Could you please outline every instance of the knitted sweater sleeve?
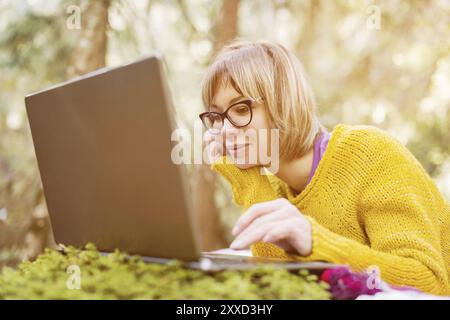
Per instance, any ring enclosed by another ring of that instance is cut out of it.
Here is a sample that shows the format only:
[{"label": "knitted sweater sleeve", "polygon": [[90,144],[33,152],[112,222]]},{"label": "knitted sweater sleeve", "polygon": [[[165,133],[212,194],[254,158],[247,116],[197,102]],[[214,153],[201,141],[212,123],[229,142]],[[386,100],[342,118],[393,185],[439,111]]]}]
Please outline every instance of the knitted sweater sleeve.
[{"label": "knitted sweater sleeve", "polygon": [[415,287],[430,293],[448,295],[450,291],[445,262],[442,253],[439,225],[439,218],[446,209],[445,201],[434,195],[440,193],[429,191],[437,189],[431,179],[410,152],[395,139],[380,139],[376,145],[374,161],[369,175],[374,182],[364,187],[359,203],[359,218],[368,238],[369,246],[337,234],[322,226],[311,217],[307,217],[312,224],[313,236],[313,247],[311,256],[298,258],[304,261],[323,260],[341,264],[349,264],[352,268],[361,270],[373,266],[379,269],[381,278],[390,283]]},{"label": "knitted sweater sleeve", "polygon": [[[278,184],[271,183],[268,175],[263,174],[260,167],[253,167],[245,170],[238,168],[228,156],[221,157],[212,164],[212,169],[222,175],[230,184],[232,188],[233,198],[233,202],[239,206],[245,211],[252,205],[261,202],[274,200],[284,196],[282,190]],[[253,256],[259,256],[279,258],[292,258],[283,250],[274,244],[261,242],[258,242],[251,245],[250,248]],[[276,179],[271,180],[276,182]]]},{"label": "knitted sweater sleeve", "polygon": [[230,184],[232,188],[234,203],[246,210],[252,205],[260,202],[273,200],[280,197],[279,193],[273,187],[267,175],[262,174],[260,167],[254,167],[247,169],[239,169],[228,156],[221,157],[212,164],[212,169],[222,175]]}]

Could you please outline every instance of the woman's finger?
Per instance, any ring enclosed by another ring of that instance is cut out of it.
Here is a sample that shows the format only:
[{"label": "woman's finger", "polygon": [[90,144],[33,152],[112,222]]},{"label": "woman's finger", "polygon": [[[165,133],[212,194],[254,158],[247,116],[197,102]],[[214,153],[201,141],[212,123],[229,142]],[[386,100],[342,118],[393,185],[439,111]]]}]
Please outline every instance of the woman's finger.
[{"label": "woman's finger", "polygon": [[217,139],[217,135],[213,134],[212,134],[210,130],[206,130],[204,133],[203,137],[203,141],[207,143],[211,142],[213,140]]},{"label": "woman's finger", "polygon": [[232,235],[236,237],[255,228],[256,228],[262,224],[264,224],[273,221],[279,221],[283,220],[292,216],[292,214],[289,210],[285,209],[289,207],[286,206],[279,209],[264,215],[262,215],[255,219],[249,224],[244,228],[239,229],[237,233]]},{"label": "woman's finger", "polygon": [[276,245],[287,252],[295,251],[299,251],[299,245],[292,237],[291,231],[292,223],[289,218],[281,223],[269,230],[262,239],[263,242],[267,242],[272,243]]},{"label": "woman's finger", "polygon": [[272,222],[262,225],[257,228],[256,228],[250,232],[248,232],[243,235],[241,235],[237,238],[230,244],[230,248],[237,250],[242,249],[246,249],[252,244],[261,241],[262,239],[269,230],[275,226],[278,222]]},{"label": "woman's finger", "polygon": [[224,155],[223,140],[221,136],[222,135],[211,134],[208,129],[204,134],[203,139],[205,146],[204,146],[208,159],[207,159],[209,164],[211,164],[221,156]]},{"label": "woman's finger", "polygon": [[232,231],[232,235],[238,234],[241,230],[246,228],[252,221],[261,216],[277,210],[283,206],[290,204],[288,200],[284,198],[281,198],[270,201],[263,202],[252,205],[237,221]]},{"label": "woman's finger", "polygon": [[269,242],[274,244],[285,250],[288,253],[292,253],[291,252],[305,256],[311,253],[312,248],[311,229],[307,227],[308,225],[302,224],[299,219],[292,217],[285,220],[267,232],[261,241],[265,242]]}]

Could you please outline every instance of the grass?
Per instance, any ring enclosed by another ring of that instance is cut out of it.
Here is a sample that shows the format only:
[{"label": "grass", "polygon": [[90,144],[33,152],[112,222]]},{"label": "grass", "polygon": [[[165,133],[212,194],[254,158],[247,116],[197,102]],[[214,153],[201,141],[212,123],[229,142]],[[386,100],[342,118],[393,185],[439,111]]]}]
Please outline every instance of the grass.
[{"label": "grass", "polygon": [[0,274],[0,299],[330,299],[327,284],[318,281],[317,276],[302,270],[294,272],[265,266],[252,270],[209,272],[189,269],[183,266],[182,262],[174,260],[167,265],[146,263],[136,256],[129,256],[119,251],[106,256],[99,253],[93,244],[89,244],[82,251],[69,246],[64,252],[48,249],[34,261],[23,261],[16,270],[5,266]]}]

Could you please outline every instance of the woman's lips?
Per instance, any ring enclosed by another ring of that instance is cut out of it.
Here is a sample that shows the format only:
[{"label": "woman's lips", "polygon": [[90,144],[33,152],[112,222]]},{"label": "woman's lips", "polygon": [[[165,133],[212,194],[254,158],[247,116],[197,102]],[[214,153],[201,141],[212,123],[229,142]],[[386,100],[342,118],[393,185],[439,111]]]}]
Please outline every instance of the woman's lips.
[{"label": "woman's lips", "polygon": [[229,151],[236,152],[244,149],[249,146],[248,142],[247,144],[239,144],[227,146],[227,148]]}]

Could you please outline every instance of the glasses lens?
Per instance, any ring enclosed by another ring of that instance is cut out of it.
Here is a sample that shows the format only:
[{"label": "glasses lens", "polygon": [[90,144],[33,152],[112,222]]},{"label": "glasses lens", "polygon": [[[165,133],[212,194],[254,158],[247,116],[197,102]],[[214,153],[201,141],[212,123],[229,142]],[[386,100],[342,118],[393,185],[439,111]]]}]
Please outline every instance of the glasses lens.
[{"label": "glasses lens", "polygon": [[203,116],[202,119],[204,125],[207,129],[220,130],[222,127],[222,119],[220,115],[215,113],[208,113]]},{"label": "glasses lens", "polygon": [[245,126],[249,124],[251,120],[251,107],[246,103],[241,103],[231,107],[228,111],[228,117],[233,124],[240,127]]}]

